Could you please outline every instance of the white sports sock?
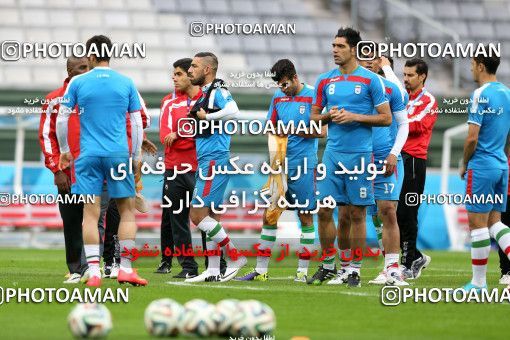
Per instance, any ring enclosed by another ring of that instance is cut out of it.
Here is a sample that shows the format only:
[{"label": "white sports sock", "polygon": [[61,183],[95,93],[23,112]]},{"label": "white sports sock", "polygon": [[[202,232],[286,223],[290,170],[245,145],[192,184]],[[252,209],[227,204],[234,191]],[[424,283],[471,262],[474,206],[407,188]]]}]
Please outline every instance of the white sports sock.
[{"label": "white sports sock", "polygon": [[400,273],[400,270],[398,262],[399,262],[399,255],[398,253],[394,254],[390,254],[386,253],[385,256],[385,268],[388,274],[390,274],[394,272],[399,273]]},{"label": "white sports sock", "polygon": [[484,286],[486,282],[487,263],[490,251],[490,236],[488,228],[482,228],[478,229],[471,230],[471,251],[472,265],[473,277],[471,283],[479,287]]},{"label": "white sports sock", "polygon": [[[207,271],[208,271],[210,275],[214,275],[215,276],[220,275],[220,256],[216,255],[212,255],[214,256],[208,256],[208,266]],[[207,250],[213,250],[217,248],[217,243],[213,241],[208,237],[207,236],[207,240],[206,244]]]},{"label": "white sports sock", "polygon": [[88,265],[90,277],[95,276],[100,278],[101,276],[100,270],[99,267],[100,261],[99,248],[99,244],[85,244],[84,247],[86,257]]},{"label": "white sports sock", "polygon": [[499,246],[504,253],[510,258],[510,228],[504,224],[500,221],[491,226],[489,229],[490,236],[496,240]]},{"label": "white sports sock", "polygon": [[[127,273],[131,273],[132,271],[132,266],[131,255],[127,255],[129,256],[121,256],[120,263],[120,269]],[[120,246],[121,252],[123,252],[125,248],[129,250],[135,248],[135,241],[130,239],[125,239],[127,240],[119,240],[119,244]]]}]

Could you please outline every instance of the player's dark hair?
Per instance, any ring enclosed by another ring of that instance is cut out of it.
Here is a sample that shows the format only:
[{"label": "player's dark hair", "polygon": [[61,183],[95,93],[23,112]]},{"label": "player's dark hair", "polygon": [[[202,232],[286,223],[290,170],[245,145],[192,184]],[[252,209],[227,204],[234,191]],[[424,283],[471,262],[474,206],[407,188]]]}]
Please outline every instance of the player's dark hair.
[{"label": "player's dark hair", "polygon": [[296,70],[294,64],[288,59],[280,59],[273,65],[270,71],[275,75],[271,77],[276,83],[285,77],[290,80],[296,75]]},{"label": "player's dark hair", "polygon": [[484,65],[488,74],[496,74],[498,68],[500,63],[500,57],[496,56],[494,52],[493,54],[489,56],[490,47],[491,46],[488,45],[484,46],[484,48],[485,52],[474,56],[473,58],[476,63]]},{"label": "player's dark hair", "polygon": [[218,69],[218,59],[215,54],[214,54],[211,52],[200,52],[196,54],[195,53],[195,57],[203,58],[208,57],[212,59],[212,68],[216,70]]},{"label": "player's dark hair", "polygon": [[357,31],[350,27],[341,27],[338,31],[335,37],[344,37],[351,48],[356,47],[358,43],[362,40],[359,31]]},{"label": "player's dark hair", "polygon": [[420,75],[425,74],[425,78],[423,82],[424,84],[426,80],[428,75],[428,67],[427,63],[424,60],[417,58],[406,60],[405,67],[412,67],[416,66],[416,71],[418,75]]},{"label": "player's dark hair", "polygon": [[[103,35],[96,35],[89,39],[86,43],[86,47],[87,55],[94,55],[98,62],[105,61],[109,61],[110,57],[107,52],[112,50],[112,44],[111,40],[107,37]],[[94,52],[97,51],[97,54],[95,53],[90,54],[91,49],[94,44],[95,47]]]},{"label": "player's dark hair", "polygon": [[184,73],[188,73],[189,68],[191,67],[192,59],[190,58],[183,58],[174,62],[173,65],[174,68],[180,68],[186,72]]}]

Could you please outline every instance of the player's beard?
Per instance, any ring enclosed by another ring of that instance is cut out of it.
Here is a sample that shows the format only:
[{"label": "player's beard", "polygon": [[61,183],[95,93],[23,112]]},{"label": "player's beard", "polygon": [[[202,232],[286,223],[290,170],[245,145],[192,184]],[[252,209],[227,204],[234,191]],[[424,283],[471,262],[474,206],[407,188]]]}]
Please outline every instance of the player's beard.
[{"label": "player's beard", "polygon": [[205,81],[205,75],[200,76],[202,77],[196,77],[191,79],[191,84],[194,85],[203,86]]}]

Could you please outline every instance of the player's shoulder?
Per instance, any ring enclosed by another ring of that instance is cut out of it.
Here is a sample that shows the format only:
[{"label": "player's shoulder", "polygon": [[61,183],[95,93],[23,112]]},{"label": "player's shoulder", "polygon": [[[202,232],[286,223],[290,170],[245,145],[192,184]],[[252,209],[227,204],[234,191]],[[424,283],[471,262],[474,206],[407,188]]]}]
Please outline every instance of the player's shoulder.
[{"label": "player's shoulder", "polygon": [[490,83],[485,83],[485,84],[477,88],[472,92],[471,97],[473,102],[475,102],[475,99],[478,103],[479,101],[479,99],[484,95],[486,95],[492,90],[488,87],[492,84]]},{"label": "player's shoulder", "polygon": [[360,65],[358,65],[358,67],[356,70],[354,74],[358,76],[361,76],[367,78],[371,80],[375,80],[381,82],[385,79],[376,73],[373,72]]},{"label": "player's shoulder", "polygon": [[422,100],[423,103],[427,103],[427,104],[432,102],[435,103],[437,102],[435,96],[430,92],[426,89],[424,89],[424,92]]},{"label": "player's shoulder", "polygon": [[339,72],[338,68],[335,68],[320,74],[318,77],[318,80],[322,80],[321,81],[340,76],[340,72]]},{"label": "player's shoulder", "polygon": [[48,93],[45,98],[49,100],[51,100],[62,96],[65,92],[66,86],[62,86]]},{"label": "player's shoulder", "polygon": [[84,82],[85,80],[91,76],[92,72],[93,71],[90,71],[83,73],[72,77],[67,85],[67,89],[68,88],[73,84],[74,84],[73,86],[79,85],[79,84]]},{"label": "player's shoulder", "polygon": [[277,99],[278,98],[284,97],[286,96],[281,89],[276,89],[276,90],[273,95],[273,99],[272,99],[273,101]]},{"label": "player's shoulder", "polygon": [[303,90],[302,90],[300,95],[304,97],[313,97],[315,93],[315,87],[305,83],[302,85],[304,85]]}]

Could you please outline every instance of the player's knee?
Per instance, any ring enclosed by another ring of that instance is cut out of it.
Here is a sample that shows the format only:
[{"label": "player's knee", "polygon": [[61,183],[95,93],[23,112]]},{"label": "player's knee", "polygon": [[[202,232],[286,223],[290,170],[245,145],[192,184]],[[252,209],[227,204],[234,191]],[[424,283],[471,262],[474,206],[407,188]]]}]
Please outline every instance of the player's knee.
[{"label": "player's knee", "polygon": [[205,214],[199,209],[192,208],[191,210],[190,208],[190,219],[192,222],[194,224],[198,226],[199,223],[206,217],[207,217],[207,214]]},{"label": "player's knee", "polygon": [[359,209],[351,209],[350,214],[350,219],[351,223],[355,224],[359,224],[364,222],[365,218],[365,215],[363,210]]},{"label": "player's knee", "polygon": [[333,214],[333,209],[327,208],[320,208],[318,212],[318,218],[322,220],[328,220],[332,218]]}]

